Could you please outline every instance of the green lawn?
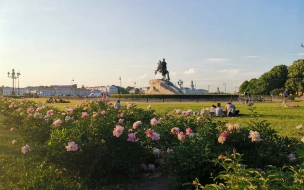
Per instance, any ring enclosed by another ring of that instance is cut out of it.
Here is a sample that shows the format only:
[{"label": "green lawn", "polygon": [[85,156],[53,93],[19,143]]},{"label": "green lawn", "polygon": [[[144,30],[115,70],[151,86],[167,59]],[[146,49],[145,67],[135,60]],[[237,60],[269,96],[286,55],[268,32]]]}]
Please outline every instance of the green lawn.
[{"label": "green lawn", "polygon": [[[299,105],[295,108],[283,107],[281,106],[282,102],[258,103],[254,103],[255,110],[260,120],[266,120],[271,123],[271,126],[281,135],[298,138],[299,139],[303,137],[304,133],[296,129],[296,126],[302,124],[304,125],[304,102],[300,101],[295,102],[288,102],[287,104]],[[199,111],[204,108],[210,108],[212,104],[216,104],[218,102],[130,102],[131,103],[135,103],[137,107],[142,108],[146,110],[148,105],[157,112],[164,112],[172,114],[174,109],[178,109],[185,110],[191,109],[194,111]],[[240,116],[231,118],[224,117],[220,118],[215,117],[215,119],[218,119],[232,123],[238,123],[245,126],[250,120],[254,119],[252,112],[248,108],[247,104],[241,104],[235,103],[236,108],[240,111]],[[73,107],[77,104],[81,104],[82,100],[71,100],[70,99],[71,103],[59,103],[47,104],[58,108],[62,110],[66,107]],[[40,99],[34,98],[30,99],[41,103],[44,103],[46,99],[38,98]],[[226,102],[220,102],[224,109]],[[121,105],[124,106],[127,102],[121,102]]]},{"label": "green lawn", "polygon": [[[0,189],[16,189],[17,187],[15,183],[18,181],[18,172],[20,166],[22,162],[22,159],[24,155],[20,154],[21,152],[21,145],[23,146],[18,137],[15,133],[10,131],[10,126],[3,126],[2,122],[3,120],[2,116],[0,114]],[[17,144],[13,145],[12,142],[13,139],[17,140]],[[18,165],[19,167],[15,167]]]}]

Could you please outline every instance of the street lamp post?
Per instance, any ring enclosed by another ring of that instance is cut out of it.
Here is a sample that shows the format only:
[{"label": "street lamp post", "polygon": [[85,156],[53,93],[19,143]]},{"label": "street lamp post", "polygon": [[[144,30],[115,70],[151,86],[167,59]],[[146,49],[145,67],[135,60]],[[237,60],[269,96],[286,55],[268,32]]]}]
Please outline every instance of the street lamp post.
[{"label": "street lamp post", "polygon": [[73,94],[74,96],[75,94],[75,90],[74,90],[74,94],[73,93],[73,91],[74,87],[73,89],[73,85],[74,79],[72,77],[71,82],[71,94]]},{"label": "street lamp post", "polygon": [[9,78],[11,78],[13,82],[12,85],[12,91],[11,95],[15,95],[14,84],[14,80],[18,78],[17,77],[14,69],[12,69],[12,73],[9,72],[7,73]]},{"label": "street lamp post", "polygon": [[226,83],[224,81],[223,85],[225,85],[225,94],[226,92]]},{"label": "street lamp post", "polygon": [[180,86],[180,89],[182,89],[183,81],[181,79],[178,81],[178,85]]},{"label": "street lamp post", "polygon": [[210,84],[209,86],[208,84],[208,94],[209,92]]},{"label": "street lamp post", "polygon": [[238,88],[239,87],[235,87],[235,92],[237,93],[237,91],[236,91]]},{"label": "street lamp post", "polygon": [[136,94],[136,89],[135,88],[136,82],[134,82],[134,94]]},{"label": "street lamp post", "polygon": [[120,101],[121,92],[122,94],[121,87],[121,75],[119,78],[120,82],[119,95],[119,99]]},{"label": "street lamp post", "polygon": [[21,75],[20,70],[18,73],[17,71],[18,84],[18,95],[20,95],[19,88],[19,76]]}]

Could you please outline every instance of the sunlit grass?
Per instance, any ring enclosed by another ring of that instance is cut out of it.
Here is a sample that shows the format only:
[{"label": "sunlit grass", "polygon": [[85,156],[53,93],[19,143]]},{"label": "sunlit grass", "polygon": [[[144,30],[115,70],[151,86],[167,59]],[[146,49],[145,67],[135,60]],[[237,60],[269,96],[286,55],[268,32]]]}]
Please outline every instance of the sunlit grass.
[{"label": "sunlit grass", "polygon": [[[301,134],[301,131],[296,129],[296,126],[302,124],[304,125],[304,101],[298,101],[296,102],[287,102],[287,104],[291,104],[299,106],[294,108],[282,107],[282,102],[269,102],[255,103],[254,106],[258,116],[258,120],[266,120],[271,123],[271,127],[277,131],[281,135],[298,138],[299,139],[304,136],[303,131]],[[214,105],[218,102],[134,102],[130,101],[128,102],[133,103],[140,108],[147,109],[147,106],[150,104],[152,109],[159,113],[163,113],[164,112],[172,114],[174,109],[178,109],[185,110],[192,109],[192,111],[199,111],[205,108],[210,108],[214,103]],[[237,110],[240,110],[240,116],[227,118],[227,117],[218,118],[217,116],[213,118],[225,121],[232,123],[238,123],[245,126],[251,120],[256,120],[252,112],[248,108],[247,104],[243,104],[235,103]],[[52,103],[47,105],[55,107],[62,110],[66,107],[74,107],[78,104],[82,104],[82,100],[70,100],[69,99],[70,103]],[[45,103],[46,98],[34,98],[30,100],[37,101],[35,102]],[[220,102],[224,110],[226,102]],[[121,104],[123,107],[126,103],[126,101],[122,101]]]}]

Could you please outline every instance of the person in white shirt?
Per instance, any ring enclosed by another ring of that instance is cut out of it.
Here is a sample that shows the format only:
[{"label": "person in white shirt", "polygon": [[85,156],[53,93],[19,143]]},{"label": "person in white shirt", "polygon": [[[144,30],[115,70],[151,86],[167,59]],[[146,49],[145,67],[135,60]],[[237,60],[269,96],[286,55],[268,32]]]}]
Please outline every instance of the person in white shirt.
[{"label": "person in white shirt", "polygon": [[238,109],[237,111],[235,105],[230,102],[228,102],[226,106],[226,111],[227,117],[230,117],[238,115],[239,111]]},{"label": "person in white shirt", "polygon": [[221,104],[219,103],[217,103],[215,111],[215,115],[217,116],[221,116],[220,117],[224,115],[223,112],[222,107],[221,109]]},{"label": "person in white shirt", "polygon": [[108,96],[106,96],[106,100],[109,104],[110,100],[110,97]]},{"label": "person in white shirt", "polygon": [[118,110],[119,108],[120,110],[120,100],[116,100],[118,101],[114,104],[114,108]]}]

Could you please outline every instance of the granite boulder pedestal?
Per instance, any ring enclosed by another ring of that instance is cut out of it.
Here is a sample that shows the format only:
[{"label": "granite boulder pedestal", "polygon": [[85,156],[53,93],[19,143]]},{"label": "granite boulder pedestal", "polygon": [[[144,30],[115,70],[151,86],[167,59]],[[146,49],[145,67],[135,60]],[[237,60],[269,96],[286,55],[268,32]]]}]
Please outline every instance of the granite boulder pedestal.
[{"label": "granite boulder pedestal", "polygon": [[149,80],[150,88],[146,94],[184,94],[181,89],[176,86],[171,82],[166,80],[158,79],[151,79],[153,80]]}]

